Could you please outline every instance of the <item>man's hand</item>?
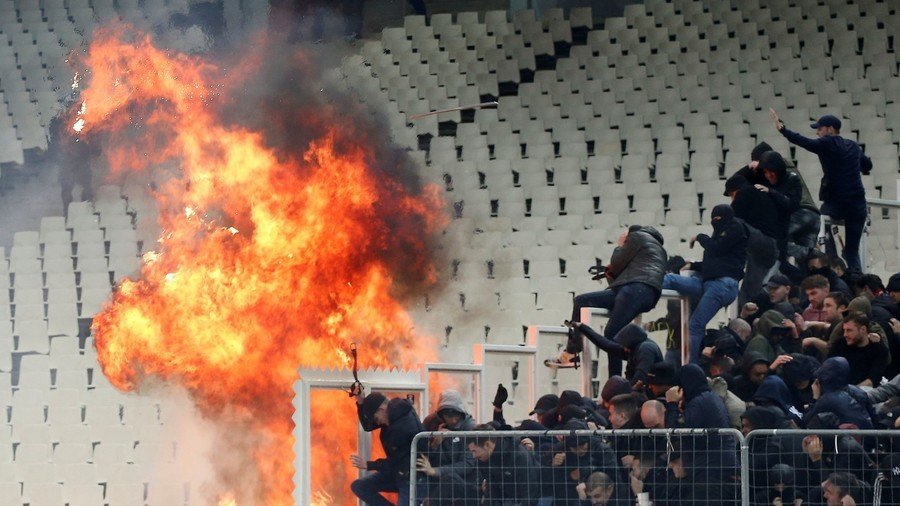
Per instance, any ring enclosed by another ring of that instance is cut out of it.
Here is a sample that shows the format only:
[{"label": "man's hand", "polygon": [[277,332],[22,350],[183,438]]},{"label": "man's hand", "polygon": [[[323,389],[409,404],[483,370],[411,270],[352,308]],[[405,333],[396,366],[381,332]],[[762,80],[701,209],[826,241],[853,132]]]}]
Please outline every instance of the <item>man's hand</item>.
[{"label": "man's hand", "polygon": [[793,360],[793,358],[789,355],[780,355],[774,360],[770,366],[770,369],[774,371],[780,366],[784,364]]},{"label": "man's hand", "polygon": [[783,130],[784,126],[775,110],[773,108],[769,108],[770,115],[776,130],[779,132]]},{"label": "man's hand", "polygon": [[821,440],[818,436],[813,435],[804,437],[802,443],[802,448],[805,453],[807,453],[810,458],[813,462],[817,462],[821,460],[822,454],[822,448],[823,448]]},{"label": "man's hand", "polygon": [[508,392],[506,388],[502,384],[498,384],[498,387],[492,404],[496,408],[501,408],[503,404],[508,400]]},{"label": "man's hand", "polygon": [[628,230],[626,228],[626,230],[622,232],[618,238],[617,243],[618,247],[623,247],[625,243],[628,234]]},{"label": "man's hand", "polygon": [[807,322],[803,318],[799,313],[794,313],[793,321],[797,329],[802,332],[807,330],[808,326]]},{"label": "man's hand", "polygon": [[437,475],[437,471],[430,463],[430,462],[426,456],[422,454],[420,454],[416,461],[417,466],[417,470],[424,473],[429,477],[433,477]]},{"label": "man's hand", "polygon": [[750,316],[756,313],[759,309],[758,305],[752,302],[747,302],[742,306],[740,314],[741,319],[746,319]]},{"label": "man's hand", "polygon": [[871,332],[868,335],[868,337],[869,341],[873,343],[880,343],[881,341],[881,335],[877,333]]},{"label": "man's hand", "polygon": [[352,465],[357,468],[363,470],[367,470],[367,462],[363,458],[358,455],[350,455],[350,460]]},{"label": "man's hand", "polygon": [[556,453],[553,457],[551,463],[552,467],[558,467],[562,465],[564,463],[565,459],[565,453],[560,452],[562,453]]},{"label": "man's hand", "polygon": [[767,186],[760,184],[755,184],[754,186],[756,189],[765,193],[767,193],[769,192],[769,188]]},{"label": "man's hand", "polygon": [[899,320],[895,318],[890,318],[889,323],[891,328],[894,333],[900,335],[900,320]]},{"label": "man's hand", "polygon": [[690,237],[689,242],[689,248],[693,248],[697,240],[697,236],[695,235],[694,235]]},{"label": "man's hand", "polygon": [[683,398],[683,392],[681,388],[677,386],[674,386],[667,390],[665,396],[667,402],[676,402],[674,403],[680,402]]},{"label": "man's hand", "polygon": [[576,490],[578,494],[579,498],[579,500],[584,501],[588,499],[587,495],[586,494],[586,484],[583,482],[581,482],[576,485]]},{"label": "man's hand", "polygon": [[758,160],[754,160],[748,163],[748,167],[750,170],[755,172],[758,167],[759,163],[759,161]]},{"label": "man's hand", "polygon": [[702,351],[702,355],[709,358],[712,358],[716,348],[714,347],[704,347]]},{"label": "man's hand", "polygon": [[811,385],[811,389],[813,396],[813,397],[817,401],[821,394],[821,389],[818,378],[817,380],[816,378]]},{"label": "man's hand", "polygon": [[365,387],[360,383],[354,383],[351,387],[351,394],[355,397],[357,405],[362,405],[364,401],[365,395]]},{"label": "man's hand", "polygon": [[635,458],[633,455],[626,455],[620,458],[620,460],[623,467],[630,468]]},{"label": "man's hand", "polygon": [[530,451],[534,451],[535,445],[533,441],[529,438],[523,438],[520,442],[520,444],[528,450]]}]

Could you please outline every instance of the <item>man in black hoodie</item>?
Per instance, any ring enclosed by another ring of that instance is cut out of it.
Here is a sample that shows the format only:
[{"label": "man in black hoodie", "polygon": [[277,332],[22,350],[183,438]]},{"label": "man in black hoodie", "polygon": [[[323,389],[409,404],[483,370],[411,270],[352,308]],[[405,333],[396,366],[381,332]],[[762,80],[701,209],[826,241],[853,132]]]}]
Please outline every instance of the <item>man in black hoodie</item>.
[{"label": "man in black hoodie", "polygon": [[393,504],[383,497],[380,492],[398,492],[398,505],[409,505],[409,487],[410,447],[415,435],[425,430],[411,403],[405,399],[397,398],[389,400],[382,394],[374,392],[364,397],[364,388],[360,384],[356,393],[358,418],[364,430],[368,432],[380,429],[379,440],[387,457],[373,461],[366,461],[358,455],[351,455],[350,460],[355,467],[364,470],[375,471],[366,477],[355,480],[351,485],[352,492],[364,502],[371,506],[390,506]]},{"label": "man in black hoodie", "polygon": [[467,413],[462,397],[458,391],[450,389],[442,390],[435,416],[440,420],[439,431],[447,432],[447,436],[440,436],[429,439],[427,452],[420,452],[417,461],[417,470],[426,476],[429,488],[427,497],[432,505],[451,504],[451,499],[474,499],[478,495],[474,476],[475,468],[474,459],[462,439],[450,433],[456,431],[471,431],[476,424],[473,418]]},{"label": "man in black hoodie", "polygon": [[693,263],[691,268],[700,272],[701,278],[670,274],[666,274],[663,283],[663,288],[675,290],[691,299],[692,311],[689,324],[691,344],[690,362],[699,363],[706,325],[720,309],[730,304],[737,297],[739,280],[743,278],[746,259],[748,238],[745,227],[734,219],[734,211],[729,205],[721,204],[714,207],[711,213],[713,232],[711,237],[705,234],[700,234],[691,239],[691,245],[697,241],[704,250],[702,263]]},{"label": "man in black hoodie", "polygon": [[585,336],[600,349],[606,352],[612,358],[627,360],[625,378],[634,386],[639,382],[646,385],[647,375],[653,365],[664,360],[659,346],[653,341],[649,339],[647,333],[640,326],[630,323],[620,330],[611,341],[581,322],[573,322],[576,330]]},{"label": "man in black hoodie", "polygon": [[742,305],[754,297],[761,294],[769,273],[781,254],[776,250],[786,235],[786,229],[780,225],[778,210],[772,199],[759,189],[741,176],[736,175],[725,182],[725,195],[732,199],[731,204],[735,217],[762,233],[756,239],[760,243],[748,245],[746,272],[740,291],[739,303]]},{"label": "man in black hoodie", "polygon": [[809,127],[816,129],[817,139],[808,138],[786,128],[774,110],[770,109],[775,128],[790,142],[818,155],[823,169],[823,175],[819,196],[823,203],[821,208],[822,214],[844,222],[846,230],[846,241],[842,255],[850,269],[862,270],[859,248],[860,241],[868,213],[864,186],[860,174],[868,174],[872,168],[872,163],[857,143],[840,136],[841,120],[832,115],[825,115]]},{"label": "man in black hoodie", "polygon": [[[614,250],[605,274],[609,280],[609,289],[575,296],[571,322],[579,322],[581,318],[581,309],[585,307],[605,308],[611,310],[603,335],[610,340],[626,325],[639,315],[654,308],[659,300],[667,261],[667,254],[663,247],[663,237],[654,227],[633,225],[619,237],[618,247]],[[567,346],[557,359],[548,361],[544,364],[553,367],[570,367],[583,348],[583,339],[574,330],[570,330]],[[621,359],[609,356],[609,376],[620,375],[622,368]]]}]

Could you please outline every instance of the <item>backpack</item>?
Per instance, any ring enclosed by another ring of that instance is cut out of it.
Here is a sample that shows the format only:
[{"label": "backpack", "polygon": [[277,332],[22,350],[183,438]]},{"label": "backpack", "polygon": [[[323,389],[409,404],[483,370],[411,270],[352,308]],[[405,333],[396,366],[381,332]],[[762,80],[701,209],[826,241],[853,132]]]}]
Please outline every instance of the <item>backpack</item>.
[{"label": "backpack", "polygon": [[762,267],[769,268],[773,266],[778,259],[779,253],[775,239],[766,235],[756,228],[739,218],[734,218],[743,225],[748,236],[747,251],[748,258]]}]

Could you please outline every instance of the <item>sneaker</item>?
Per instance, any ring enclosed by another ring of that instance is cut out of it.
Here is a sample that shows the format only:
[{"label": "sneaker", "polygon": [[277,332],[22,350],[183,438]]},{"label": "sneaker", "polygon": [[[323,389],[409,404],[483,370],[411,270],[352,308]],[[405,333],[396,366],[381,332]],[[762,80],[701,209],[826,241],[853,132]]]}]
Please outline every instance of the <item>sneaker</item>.
[{"label": "sneaker", "polygon": [[557,369],[567,369],[571,368],[578,369],[580,365],[580,356],[577,354],[570,354],[564,351],[557,357],[552,359],[548,359],[543,362],[546,367]]}]

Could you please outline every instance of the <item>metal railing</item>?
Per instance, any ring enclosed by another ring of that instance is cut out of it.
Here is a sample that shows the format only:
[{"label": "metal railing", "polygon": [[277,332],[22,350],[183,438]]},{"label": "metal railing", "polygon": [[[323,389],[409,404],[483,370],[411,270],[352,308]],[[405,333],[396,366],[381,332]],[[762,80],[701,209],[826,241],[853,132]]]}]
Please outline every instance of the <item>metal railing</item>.
[{"label": "metal railing", "polygon": [[547,505],[594,498],[601,505],[603,496],[632,504],[773,504],[776,498],[783,504],[827,502],[827,497],[851,496],[856,504],[897,504],[900,497],[900,454],[895,461],[891,456],[895,443],[900,450],[900,432],[883,430],[754,430],[745,436],[733,429],[646,429],[642,430],[591,430],[424,432],[415,437],[410,448],[409,505],[421,505],[426,498],[433,504],[498,504]]}]

